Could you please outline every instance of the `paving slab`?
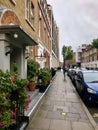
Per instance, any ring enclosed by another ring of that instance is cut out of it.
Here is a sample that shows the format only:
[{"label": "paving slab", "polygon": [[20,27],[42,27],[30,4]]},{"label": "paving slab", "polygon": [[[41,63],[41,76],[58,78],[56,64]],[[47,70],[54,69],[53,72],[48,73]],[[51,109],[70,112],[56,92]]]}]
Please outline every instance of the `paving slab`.
[{"label": "paving slab", "polygon": [[50,119],[39,118],[35,118],[29,125],[27,129],[27,130],[32,129],[47,129],[48,130],[50,126]]},{"label": "paving slab", "polygon": [[70,121],[58,120],[53,120],[51,121],[50,130],[72,130],[71,127],[71,122]]},{"label": "paving slab", "polygon": [[72,129],[75,130],[93,130],[94,129],[90,123],[77,122],[72,122]]}]

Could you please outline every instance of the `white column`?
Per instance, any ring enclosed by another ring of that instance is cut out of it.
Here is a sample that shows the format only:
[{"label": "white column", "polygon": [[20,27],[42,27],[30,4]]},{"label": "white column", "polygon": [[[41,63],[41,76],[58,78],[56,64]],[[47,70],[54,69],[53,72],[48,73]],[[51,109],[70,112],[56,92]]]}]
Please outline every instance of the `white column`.
[{"label": "white column", "polygon": [[5,47],[9,45],[9,44],[5,35],[6,34],[0,34],[0,69],[2,69],[4,71],[8,70],[9,72],[10,70],[10,54],[6,55],[5,56],[5,51],[6,51]]}]

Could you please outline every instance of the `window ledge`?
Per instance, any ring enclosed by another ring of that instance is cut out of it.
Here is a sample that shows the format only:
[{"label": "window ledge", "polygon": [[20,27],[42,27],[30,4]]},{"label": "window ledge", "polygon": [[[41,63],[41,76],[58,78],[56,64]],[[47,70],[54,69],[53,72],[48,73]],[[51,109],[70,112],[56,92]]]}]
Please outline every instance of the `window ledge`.
[{"label": "window ledge", "polygon": [[15,7],[16,5],[16,4],[15,0],[9,0]]},{"label": "window ledge", "polygon": [[27,18],[25,19],[26,21],[35,32],[35,28],[34,27],[28,19]]}]

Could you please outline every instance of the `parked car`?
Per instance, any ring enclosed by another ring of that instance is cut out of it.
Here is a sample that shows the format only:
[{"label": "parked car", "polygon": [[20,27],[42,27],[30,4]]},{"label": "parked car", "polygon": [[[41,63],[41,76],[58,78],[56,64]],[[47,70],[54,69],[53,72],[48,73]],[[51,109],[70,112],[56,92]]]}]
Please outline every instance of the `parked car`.
[{"label": "parked car", "polygon": [[88,69],[84,68],[80,67],[82,68],[78,67],[76,68],[75,68],[72,70],[71,79],[74,86],[76,87],[76,76],[79,71],[86,71]]},{"label": "parked car", "polygon": [[74,86],[76,86],[75,76],[76,76],[77,71],[81,70],[80,69],[80,68],[73,67],[75,68],[70,68],[67,73],[67,74],[70,78]]},{"label": "parked car", "polygon": [[70,78],[72,80],[73,75],[75,71],[75,68],[70,68],[67,70],[67,74]]},{"label": "parked car", "polygon": [[74,69],[71,69],[70,76],[70,78],[74,86],[75,86],[75,80],[76,68],[72,68]]},{"label": "parked car", "polygon": [[67,72],[67,76],[71,77],[70,76],[71,68],[68,68]]},{"label": "parked car", "polygon": [[76,75],[76,88],[79,93],[83,99],[86,103],[98,103],[98,71],[88,70],[84,70],[86,71],[78,71]]}]

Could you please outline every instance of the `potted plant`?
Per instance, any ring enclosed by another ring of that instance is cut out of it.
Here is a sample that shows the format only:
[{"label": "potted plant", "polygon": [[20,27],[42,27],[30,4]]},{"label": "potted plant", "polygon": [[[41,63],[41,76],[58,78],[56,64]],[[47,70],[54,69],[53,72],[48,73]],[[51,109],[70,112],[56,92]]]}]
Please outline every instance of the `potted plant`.
[{"label": "potted plant", "polygon": [[51,69],[52,79],[54,77],[56,73],[56,69],[52,67]]},{"label": "potted plant", "polygon": [[35,91],[37,83],[37,80],[33,78],[30,78],[28,83],[28,87],[30,91]]},{"label": "potted plant", "polygon": [[32,78],[37,76],[38,72],[40,66],[39,63],[38,63],[31,59],[28,59],[27,64],[27,76]]},{"label": "potted plant", "polygon": [[43,68],[41,69],[40,69],[38,77],[39,81],[39,90],[40,92],[44,92],[49,84],[51,79],[51,70],[48,68]]},{"label": "potted plant", "polygon": [[28,83],[28,87],[30,91],[34,91],[37,83],[38,74],[39,68],[40,67],[39,63],[38,63],[31,59],[28,59],[27,64],[27,75]]}]

